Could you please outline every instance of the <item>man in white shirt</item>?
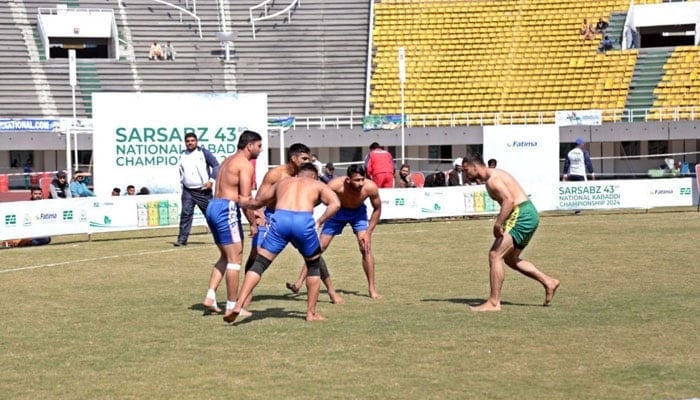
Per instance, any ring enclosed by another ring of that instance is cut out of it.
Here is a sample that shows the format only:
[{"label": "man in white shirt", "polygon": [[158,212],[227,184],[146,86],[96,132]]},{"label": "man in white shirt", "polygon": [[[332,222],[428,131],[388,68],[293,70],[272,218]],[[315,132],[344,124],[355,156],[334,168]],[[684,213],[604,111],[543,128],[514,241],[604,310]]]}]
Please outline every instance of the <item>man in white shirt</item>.
[{"label": "man in white shirt", "polygon": [[195,204],[204,214],[212,197],[212,187],[218,173],[219,163],[213,154],[206,149],[198,146],[198,140],[196,134],[188,132],[185,136],[186,149],[181,153],[179,170],[182,187],[181,201],[182,205],[179,232],[175,246],[187,245],[187,241],[191,230]]},{"label": "man in white shirt", "polygon": [[593,168],[589,153],[584,147],[586,142],[581,138],[576,138],[576,147],[568,153],[564,163],[563,180],[566,181],[586,181],[589,174],[591,180],[595,179],[594,178]]}]

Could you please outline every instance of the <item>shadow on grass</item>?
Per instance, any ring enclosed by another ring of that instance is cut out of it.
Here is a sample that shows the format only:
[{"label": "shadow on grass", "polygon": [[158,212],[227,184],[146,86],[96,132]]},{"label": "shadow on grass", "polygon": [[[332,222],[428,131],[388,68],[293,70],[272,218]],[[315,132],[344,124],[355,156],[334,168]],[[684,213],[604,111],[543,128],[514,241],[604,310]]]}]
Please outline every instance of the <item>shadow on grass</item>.
[{"label": "shadow on grass", "polygon": [[264,319],[269,318],[275,318],[279,319],[284,318],[300,319],[304,320],[306,317],[306,311],[289,311],[283,308],[277,307],[273,307],[262,310],[258,310],[252,311],[252,316],[242,319],[236,321],[231,325],[236,326],[251,323],[255,321]]},{"label": "shadow on grass", "polygon": [[[480,298],[446,298],[444,299],[422,299],[421,302],[449,302],[459,304],[465,304],[471,306],[475,306],[484,303],[488,299]],[[535,307],[542,307],[542,304],[537,304],[515,303],[507,301],[501,301],[501,305],[510,306]]]}]

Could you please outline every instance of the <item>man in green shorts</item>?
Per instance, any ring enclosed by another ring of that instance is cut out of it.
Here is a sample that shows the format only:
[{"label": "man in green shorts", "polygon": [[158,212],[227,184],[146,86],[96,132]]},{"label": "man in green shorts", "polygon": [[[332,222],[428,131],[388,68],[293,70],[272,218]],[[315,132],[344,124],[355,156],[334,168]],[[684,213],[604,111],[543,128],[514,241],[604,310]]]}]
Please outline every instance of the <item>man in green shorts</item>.
[{"label": "man in green shorts", "polygon": [[550,277],[539,270],[530,262],[520,258],[520,254],[528,244],[537,228],[539,220],[538,212],[529,199],[526,193],[512,175],[498,168],[487,168],[480,155],[476,154],[463,158],[463,169],[466,173],[468,179],[472,181],[477,180],[484,183],[490,196],[500,204],[501,209],[494,222],[493,233],[495,239],[489,253],[490,281],[490,294],[487,301],[477,306],[470,306],[471,311],[499,311],[501,307],[500,296],[505,273],[503,263],[523,274],[540,282],[545,288],[545,306],[550,305],[553,297],[560,283],[557,279]]}]

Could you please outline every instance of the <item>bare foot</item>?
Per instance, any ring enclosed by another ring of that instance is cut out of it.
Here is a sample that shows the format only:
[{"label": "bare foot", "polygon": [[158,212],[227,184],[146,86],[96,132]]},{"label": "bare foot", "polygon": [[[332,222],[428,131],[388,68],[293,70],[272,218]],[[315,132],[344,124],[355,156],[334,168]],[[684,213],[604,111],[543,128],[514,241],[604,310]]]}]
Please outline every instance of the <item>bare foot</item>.
[{"label": "bare foot", "polygon": [[560,285],[560,281],[556,279],[554,279],[545,287],[546,291],[545,301],[543,305],[547,306],[551,305],[551,303],[556,291]]},{"label": "bare foot", "polygon": [[332,304],[344,304],[345,302],[344,298],[343,298],[339,295],[337,293],[334,295],[329,295]]},{"label": "bare foot", "polygon": [[470,311],[476,312],[491,311],[499,311],[501,310],[500,301],[498,304],[494,304],[488,301],[485,302],[477,306],[469,306]]},{"label": "bare foot", "polygon": [[294,283],[292,283],[286,282],[286,288],[290,290],[291,291],[296,294],[299,292],[299,287],[298,289]]},{"label": "bare foot", "polygon": [[242,308],[239,313],[239,316],[244,317],[249,317],[253,315],[252,312],[249,311],[244,308]]},{"label": "bare foot", "polygon": [[221,310],[217,304],[216,305],[216,300],[211,298],[212,297],[206,297],[202,303],[206,309],[216,314],[221,314]]},{"label": "bare foot", "polygon": [[306,321],[308,322],[321,321],[325,320],[325,317],[317,313],[313,314],[308,314],[307,312]]},{"label": "bare foot", "polygon": [[370,298],[375,299],[380,299],[384,297],[382,295],[375,291],[371,291],[369,294]]},{"label": "bare foot", "polygon": [[233,323],[240,313],[242,311],[229,310],[231,311],[227,311],[223,318],[224,321],[229,323]]}]

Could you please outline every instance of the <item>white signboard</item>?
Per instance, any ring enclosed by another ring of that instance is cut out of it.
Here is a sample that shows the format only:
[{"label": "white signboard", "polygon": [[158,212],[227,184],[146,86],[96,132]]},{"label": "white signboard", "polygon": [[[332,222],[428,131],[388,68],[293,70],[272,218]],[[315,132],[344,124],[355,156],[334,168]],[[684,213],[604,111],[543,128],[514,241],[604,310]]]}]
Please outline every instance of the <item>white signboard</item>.
[{"label": "white signboard", "polygon": [[263,149],[256,163],[257,182],[261,182],[268,165],[267,110],[267,98],[265,94],[138,93],[93,93],[93,135],[94,187],[97,195],[109,195],[114,187],[120,187],[124,191],[127,185],[134,185],[137,191],[145,185],[152,194],[181,192],[179,177],[179,158],[184,146],[184,138],[187,133],[197,134],[199,144],[213,153],[219,161],[236,152],[239,134],[247,129],[260,133],[263,138]]},{"label": "white signboard", "polygon": [[483,135],[484,147],[484,162],[491,158],[495,158],[498,163],[498,168],[505,170],[514,176],[528,193],[538,209],[545,209],[547,205],[546,201],[539,196],[559,182],[559,129],[554,125],[531,125],[525,126],[503,125],[501,126],[485,126]]},{"label": "white signboard", "polygon": [[574,111],[555,111],[555,125],[560,126],[589,125],[602,125],[602,110],[576,110]]}]

